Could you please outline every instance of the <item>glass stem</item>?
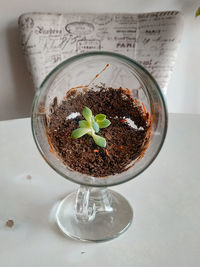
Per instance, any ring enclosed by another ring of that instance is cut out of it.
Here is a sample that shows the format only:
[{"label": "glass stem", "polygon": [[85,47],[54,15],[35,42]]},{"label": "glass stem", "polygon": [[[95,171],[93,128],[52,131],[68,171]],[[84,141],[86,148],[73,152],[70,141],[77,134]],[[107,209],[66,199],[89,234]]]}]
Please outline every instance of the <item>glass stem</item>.
[{"label": "glass stem", "polygon": [[80,186],[78,190],[76,195],[75,208],[75,213],[76,217],[79,222],[88,222],[94,220],[95,217],[97,213],[108,212],[110,212],[109,213],[113,211],[112,205],[112,201],[111,196],[107,188],[99,188],[83,186]]}]

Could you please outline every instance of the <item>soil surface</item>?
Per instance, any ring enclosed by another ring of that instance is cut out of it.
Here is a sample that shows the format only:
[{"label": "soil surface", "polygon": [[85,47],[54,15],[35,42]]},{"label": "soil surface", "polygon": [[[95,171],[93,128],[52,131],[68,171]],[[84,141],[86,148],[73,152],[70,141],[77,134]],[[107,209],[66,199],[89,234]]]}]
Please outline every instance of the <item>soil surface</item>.
[{"label": "soil surface", "polygon": [[[129,90],[106,88],[103,87],[98,90],[90,90],[81,93],[74,90],[69,93],[59,106],[56,97],[51,107],[51,113],[48,119],[48,129],[49,139],[55,151],[65,164],[73,170],[96,177],[104,177],[125,171],[133,161],[143,156],[145,150],[148,144],[150,136],[150,122],[149,115],[139,104],[130,94]],[[73,130],[79,127],[78,121],[84,119],[81,113],[85,105],[92,110],[94,116],[100,113],[104,113],[111,122],[110,126],[104,129],[100,129],[98,135],[105,137],[107,141],[107,148],[101,148],[95,144],[92,137],[87,135],[77,139],[72,139],[71,134]],[[70,118],[73,114],[76,118]]]}]

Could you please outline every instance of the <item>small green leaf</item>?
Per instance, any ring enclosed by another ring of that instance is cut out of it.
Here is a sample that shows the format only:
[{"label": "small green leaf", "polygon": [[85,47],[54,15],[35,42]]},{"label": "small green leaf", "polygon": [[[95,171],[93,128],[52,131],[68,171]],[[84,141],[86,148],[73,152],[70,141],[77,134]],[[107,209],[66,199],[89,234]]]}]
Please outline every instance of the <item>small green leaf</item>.
[{"label": "small green leaf", "polygon": [[72,132],[71,137],[72,138],[74,139],[79,138],[84,135],[91,131],[91,129],[89,128],[79,128],[77,129],[76,129]]},{"label": "small green leaf", "polygon": [[88,107],[84,107],[82,113],[83,117],[89,122],[91,121],[92,116],[92,112]]},{"label": "small green leaf", "polygon": [[195,18],[196,17],[200,15],[200,7],[199,7],[196,12],[195,14]]},{"label": "small green leaf", "polygon": [[95,122],[93,122],[92,125],[93,128],[96,133],[100,132],[99,131],[99,125]]},{"label": "small green leaf", "polygon": [[95,121],[98,122],[99,121],[100,122],[105,120],[106,119],[106,115],[102,114],[97,114],[95,117]]},{"label": "small green leaf", "polygon": [[90,126],[89,122],[88,122],[85,120],[80,120],[79,123],[79,127],[84,128],[89,128]]},{"label": "small green leaf", "polygon": [[75,139],[81,137],[86,134],[87,134],[93,137],[94,141],[98,146],[102,147],[106,147],[106,139],[103,137],[94,134],[99,132],[100,128],[104,128],[108,127],[111,123],[107,118],[106,120],[106,115],[102,114],[98,114],[94,117],[91,110],[87,107],[84,107],[82,113],[82,114],[85,119],[86,120],[83,120],[79,121],[79,127],[81,128],[76,129],[72,132],[71,137]]},{"label": "small green leaf", "polygon": [[106,139],[102,137],[97,135],[93,135],[93,138],[96,144],[101,147],[106,147]]},{"label": "small green leaf", "polygon": [[107,119],[103,120],[105,121],[97,122],[100,128],[106,128],[112,123]]}]

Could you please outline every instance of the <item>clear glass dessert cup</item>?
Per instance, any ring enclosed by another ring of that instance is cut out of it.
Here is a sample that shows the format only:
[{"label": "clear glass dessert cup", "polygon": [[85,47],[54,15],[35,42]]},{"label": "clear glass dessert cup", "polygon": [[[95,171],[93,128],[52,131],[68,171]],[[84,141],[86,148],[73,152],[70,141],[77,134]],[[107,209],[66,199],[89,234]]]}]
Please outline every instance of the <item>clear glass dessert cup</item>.
[{"label": "clear glass dessert cup", "polygon": [[[136,62],[122,55],[108,52],[92,52],[75,56],[66,60],[54,69],[45,79],[36,93],[33,104],[32,115],[32,130],[35,142],[41,154],[47,163],[59,174],[65,178],[80,185],[77,191],[70,194],[61,201],[56,212],[56,219],[58,226],[66,235],[79,240],[100,241],[109,240],[118,236],[122,233],[130,226],[133,216],[132,208],[126,199],[118,193],[112,190],[107,189],[107,187],[120,184],[128,181],[134,178],[144,171],[154,160],[158,154],[163,144],[166,135],[167,127],[167,111],[164,99],[160,89],[157,83],[151,75],[140,65]],[[141,159],[134,162],[132,167],[121,173],[100,178],[89,176],[73,170],[67,166],[53,153],[46,133],[47,119],[50,113],[50,106],[56,96],[59,104],[70,89],[75,87],[86,86],[93,91],[94,85],[100,85],[103,83],[107,87],[129,89],[131,93],[139,102],[144,104],[146,111],[150,114],[151,122],[151,135],[149,144],[144,155]],[[97,75],[108,63],[109,67],[99,75]]]}]

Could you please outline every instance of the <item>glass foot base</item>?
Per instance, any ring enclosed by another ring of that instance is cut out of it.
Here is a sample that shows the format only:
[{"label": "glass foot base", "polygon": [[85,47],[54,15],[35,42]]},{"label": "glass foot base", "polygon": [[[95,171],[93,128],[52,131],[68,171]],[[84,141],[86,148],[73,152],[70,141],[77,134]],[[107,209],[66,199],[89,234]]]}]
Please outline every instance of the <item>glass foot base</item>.
[{"label": "glass foot base", "polygon": [[56,219],[58,226],[64,234],[72,238],[84,241],[104,241],[112,239],[118,236],[128,229],[132,221],[133,216],[133,212],[131,207],[127,200],[122,196],[116,192],[111,190],[108,190],[112,200],[111,207],[112,205],[112,211],[108,212],[101,211],[96,213],[94,219],[88,222],[80,222],[76,217],[75,212],[75,208],[76,192],[72,193],[62,200],[58,207],[56,214]]}]

